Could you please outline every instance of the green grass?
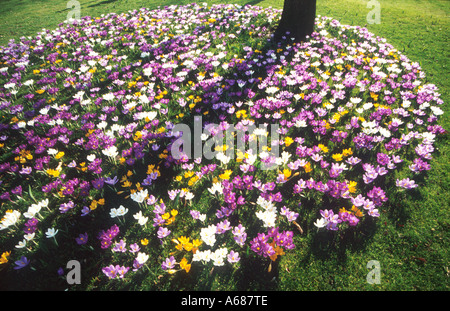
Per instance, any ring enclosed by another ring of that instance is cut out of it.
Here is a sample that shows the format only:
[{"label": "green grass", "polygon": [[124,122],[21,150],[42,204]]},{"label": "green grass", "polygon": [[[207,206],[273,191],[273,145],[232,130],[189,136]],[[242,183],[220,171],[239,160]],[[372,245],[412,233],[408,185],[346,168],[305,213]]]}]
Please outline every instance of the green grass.
[{"label": "green grass", "polygon": [[[432,169],[421,182],[425,186],[407,194],[400,194],[390,200],[387,213],[383,214],[378,221],[368,225],[359,233],[334,235],[327,233],[313,237],[304,235],[296,237],[296,251],[284,256],[281,262],[269,273],[265,272],[268,267],[255,265],[252,270],[238,271],[230,278],[231,271],[212,271],[212,277],[207,277],[210,271],[202,272],[205,277],[179,279],[179,284],[162,289],[255,290],[261,289],[280,290],[419,290],[431,291],[449,289],[448,275],[449,257],[448,251],[449,239],[448,209],[450,200],[449,191],[449,150],[448,135],[444,135],[437,145],[439,149],[434,155]],[[433,1],[412,0],[394,1],[381,0],[381,24],[367,25],[370,31],[384,38],[412,60],[418,62],[426,73],[428,82],[437,85],[444,101],[443,109],[446,113],[439,122],[444,128],[449,129],[449,82],[447,76],[449,69],[448,33],[450,2],[437,0]],[[6,45],[9,39],[17,39],[23,36],[33,36],[43,28],[53,29],[65,19],[70,9],[66,8],[67,1],[57,0],[2,0],[0,8],[0,45]],[[366,7],[367,1],[357,0],[317,0],[317,14],[336,18],[344,24],[365,26],[367,13],[371,10]],[[86,0],[81,2],[81,16],[97,16],[111,12],[119,13],[142,7],[155,8],[160,5],[185,4],[192,1]],[[370,260],[378,260],[381,266],[381,284],[370,284],[365,280],[369,270],[366,266]],[[249,1],[237,0],[233,1],[207,1],[208,4],[228,2],[258,5],[266,7],[282,8],[283,0]],[[127,289],[147,289],[153,286],[151,280],[142,280],[139,286],[127,285]]]}]

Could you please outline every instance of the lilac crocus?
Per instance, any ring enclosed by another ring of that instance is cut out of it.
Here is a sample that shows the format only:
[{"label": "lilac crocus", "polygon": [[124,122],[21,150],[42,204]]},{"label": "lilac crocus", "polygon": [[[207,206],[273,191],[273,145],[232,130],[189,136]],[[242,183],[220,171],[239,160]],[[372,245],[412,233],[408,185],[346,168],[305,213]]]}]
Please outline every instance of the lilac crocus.
[{"label": "lilac crocus", "polygon": [[299,214],[292,211],[288,208],[285,206],[284,206],[281,208],[280,215],[284,215],[287,219],[290,222],[295,221]]},{"label": "lilac crocus", "polygon": [[84,205],[81,212],[81,216],[85,216],[89,214],[91,210],[90,209],[89,207],[85,206]]},{"label": "lilac crocus", "polygon": [[31,174],[32,170],[32,168],[30,167],[26,167],[22,168],[19,172],[19,174],[27,175]]},{"label": "lilac crocus", "polygon": [[112,279],[116,278],[117,274],[117,272],[115,266],[111,265],[110,266],[102,268],[102,272],[110,279]]},{"label": "lilac crocus", "polygon": [[363,205],[365,201],[365,199],[360,193],[357,197],[353,198],[351,198],[352,204],[356,206],[357,207],[359,207]]},{"label": "lilac crocus", "polygon": [[127,251],[126,246],[126,245],[125,241],[121,239],[120,241],[116,243],[112,250],[112,251],[117,252],[125,252]]},{"label": "lilac crocus", "polygon": [[120,266],[117,265],[116,267],[117,277],[119,278],[123,278],[128,271],[129,271],[130,267]]},{"label": "lilac crocus", "polygon": [[168,258],[166,258],[166,259],[162,264],[161,266],[163,270],[173,269],[175,267],[176,261],[174,257],[172,256]]},{"label": "lilac crocus", "polygon": [[406,189],[410,189],[418,187],[414,180],[410,180],[409,178],[406,178],[401,180],[397,179],[396,182],[396,186],[399,187]]},{"label": "lilac crocus", "polygon": [[113,186],[119,181],[117,176],[112,177],[114,178],[108,177],[103,181],[109,185]]},{"label": "lilac crocus", "polygon": [[154,195],[149,195],[149,199],[148,197],[147,202],[148,205],[152,205],[156,203],[156,199]]},{"label": "lilac crocus", "polygon": [[218,234],[222,234],[231,229],[230,222],[227,220],[225,220],[217,224],[217,232]]},{"label": "lilac crocus", "polygon": [[60,208],[61,213],[65,213],[69,211],[71,209],[75,207],[75,205],[73,201],[68,201],[70,202],[64,203],[61,204],[59,210]]},{"label": "lilac crocus", "polygon": [[164,227],[159,227],[157,233],[158,238],[162,239],[168,236],[171,232],[168,228]]},{"label": "lilac crocus", "polygon": [[240,261],[239,253],[235,252],[232,250],[231,250],[227,257],[228,262],[232,263],[236,263]]},{"label": "lilac crocus", "polygon": [[132,254],[139,252],[141,249],[137,243],[132,243],[134,244],[130,244],[130,253],[134,253]]},{"label": "lilac crocus", "polygon": [[190,212],[190,216],[191,215],[193,219],[199,219],[200,215],[200,212],[195,210],[191,210]]}]

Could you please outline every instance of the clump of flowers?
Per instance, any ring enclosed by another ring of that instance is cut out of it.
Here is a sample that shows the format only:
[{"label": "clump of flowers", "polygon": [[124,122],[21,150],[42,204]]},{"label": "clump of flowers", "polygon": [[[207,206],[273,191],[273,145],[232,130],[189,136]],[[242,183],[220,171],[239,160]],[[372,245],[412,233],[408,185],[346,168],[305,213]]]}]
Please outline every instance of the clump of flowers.
[{"label": "clump of flowers", "polygon": [[284,250],[290,250],[295,248],[293,241],[293,231],[284,231],[280,232],[278,227],[270,229],[267,233],[260,233],[250,242],[251,250],[260,255],[264,257],[269,257],[272,261],[276,261],[277,257],[285,254]]},{"label": "clump of flowers", "polygon": [[110,247],[114,239],[120,232],[120,230],[118,226],[117,225],[113,225],[112,227],[105,231],[103,229],[98,235],[98,239],[100,240],[101,248],[105,249]]},{"label": "clump of flowers", "polygon": [[[295,248],[294,234],[303,234],[304,213],[318,218],[313,224],[320,230],[352,230],[364,225],[365,219],[381,217],[391,194],[420,187],[419,176],[430,170],[436,141],[445,131],[438,123],[443,102],[435,86],[426,82],[426,76],[418,63],[413,62],[383,39],[358,26],[347,26],[332,18],[317,16],[315,32],[304,43],[294,44],[287,35],[282,43],[272,42],[271,25],[280,18],[280,11],[252,6],[190,4],[160,8],[156,10],[140,9],[121,14],[109,14],[96,18],[84,17],[75,23],[63,23],[55,31],[45,30],[32,37],[0,47],[0,234],[1,245],[17,245],[12,249],[1,250],[0,263],[15,262],[14,270],[44,264],[45,260],[34,260],[35,249],[49,250],[45,236],[72,243],[51,244],[62,254],[71,254],[79,250],[103,254],[101,276],[110,279],[124,279],[145,271],[190,272],[193,265],[221,267],[227,265],[238,268],[243,257],[267,259],[273,262]],[[209,158],[175,145],[182,132],[174,130],[177,124],[192,124],[193,119],[202,119],[197,139],[213,151]],[[242,131],[244,135],[234,135],[238,148],[220,135],[231,129]],[[50,222],[53,229],[45,232],[41,224]],[[266,142],[261,148],[251,148],[261,141]],[[174,157],[174,150],[180,151],[181,157]]]}]

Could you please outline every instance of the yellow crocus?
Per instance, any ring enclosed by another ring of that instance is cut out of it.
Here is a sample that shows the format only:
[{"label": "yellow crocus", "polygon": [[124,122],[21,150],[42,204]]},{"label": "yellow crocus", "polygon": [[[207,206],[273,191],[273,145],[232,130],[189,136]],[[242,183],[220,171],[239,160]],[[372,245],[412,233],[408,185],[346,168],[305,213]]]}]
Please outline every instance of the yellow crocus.
[{"label": "yellow crocus", "polygon": [[55,156],[56,159],[58,159],[62,158],[65,154],[65,153],[61,151],[62,152],[58,152]]},{"label": "yellow crocus", "polygon": [[97,208],[98,202],[95,200],[93,200],[90,205],[90,210],[95,210]]},{"label": "yellow crocus", "polygon": [[284,169],[283,172],[284,178],[287,179],[291,176],[292,173],[291,170],[287,169]]},{"label": "yellow crocus", "polygon": [[362,217],[363,215],[363,214],[357,207],[353,205],[351,209],[351,210],[357,218],[358,217]]},{"label": "yellow crocus", "polygon": [[193,249],[193,244],[191,243],[185,243],[187,244],[183,244],[184,249],[189,252]]},{"label": "yellow crocus", "polygon": [[353,181],[350,181],[348,185],[348,191],[351,193],[355,193],[356,191],[357,182]]},{"label": "yellow crocus", "polygon": [[178,241],[182,244],[184,245],[185,244],[189,243],[190,239],[189,237],[182,236],[178,238]]},{"label": "yellow crocus", "polygon": [[312,168],[310,163],[308,161],[307,163],[304,167],[306,173],[308,173],[312,171]]},{"label": "yellow crocus", "polygon": [[343,154],[333,154],[332,157],[335,161],[339,161],[338,162],[343,160]]},{"label": "yellow crocus", "polygon": [[51,176],[57,178],[55,177],[59,177],[60,173],[58,170],[51,169],[47,169],[49,170],[46,170],[47,174],[49,174]]},{"label": "yellow crocus", "polygon": [[0,264],[3,264],[8,262],[8,257],[10,256],[11,252],[5,251],[7,252],[3,252],[0,258]]},{"label": "yellow crocus", "polygon": [[165,220],[169,219],[170,215],[171,214],[167,212],[165,213],[160,217],[163,217],[161,218]]},{"label": "yellow crocus", "polygon": [[180,265],[181,269],[183,269],[187,272],[189,272],[191,267],[191,264],[188,264],[188,262],[186,258],[184,258],[180,261]]},{"label": "yellow crocus", "polygon": [[342,152],[343,156],[346,157],[353,154],[352,150],[350,149],[352,148],[347,148],[349,149],[344,149]]},{"label": "yellow crocus", "polygon": [[327,153],[329,152],[329,149],[325,146],[323,144],[319,144],[318,146],[321,150],[322,152]]},{"label": "yellow crocus", "polygon": [[222,174],[218,176],[222,179],[227,179],[227,180],[229,179],[231,174],[232,174],[232,170],[224,170],[226,171]]},{"label": "yellow crocus", "polygon": [[289,137],[286,137],[284,141],[287,148],[288,147],[295,141],[291,138],[291,137],[287,136]]}]

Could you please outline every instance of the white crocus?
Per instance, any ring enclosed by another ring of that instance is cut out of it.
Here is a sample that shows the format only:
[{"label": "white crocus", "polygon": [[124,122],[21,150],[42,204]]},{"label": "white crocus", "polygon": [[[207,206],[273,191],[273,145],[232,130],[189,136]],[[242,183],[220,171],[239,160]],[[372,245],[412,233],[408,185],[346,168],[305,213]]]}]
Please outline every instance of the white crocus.
[{"label": "white crocus", "polygon": [[117,147],[113,145],[106,149],[102,150],[102,153],[106,156],[113,158],[115,158],[118,154]]},{"label": "white crocus", "polygon": [[139,212],[133,215],[133,216],[138,222],[138,224],[142,226],[146,224],[148,220],[148,217],[145,217],[140,210]]},{"label": "white crocus", "polygon": [[314,224],[317,228],[321,228],[325,227],[328,223],[328,221],[324,218],[320,218],[319,220],[318,218]]},{"label": "white crocus", "polygon": [[30,234],[26,234],[25,233],[24,238],[26,241],[32,241],[30,240],[34,239],[35,235],[35,233],[28,233]]},{"label": "white crocus", "polygon": [[132,194],[130,196],[132,200],[138,203],[142,203],[148,195],[148,191],[149,190],[145,189],[140,191]]},{"label": "white crocus", "polygon": [[96,159],[96,155],[95,154],[91,154],[86,157],[88,161],[92,162]]},{"label": "white crocus", "polygon": [[21,215],[22,214],[18,211],[14,210],[15,211],[7,211],[2,219],[0,223],[0,230],[2,230],[8,228],[8,227],[16,224],[16,223],[19,219]]},{"label": "white crocus", "polygon": [[17,245],[15,247],[20,249],[21,248],[25,248],[27,243],[27,241],[25,238],[23,241],[19,241]]},{"label": "white crocus", "polygon": [[215,182],[217,183],[213,183],[212,187],[207,189],[209,192],[214,195],[216,192],[220,194],[224,193],[223,192],[223,188],[220,182]]},{"label": "white crocus", "polygon": [[124,216],[128,211],[128,209],[121,205],[117,209],[113,208],[111,209],[110,214],[111,218],[114,218],[120,216]]},{"label": "white crocus", "polygon": [[139,252],[136,258],[137,262],[141,265],[145,264],[149,258],[149,257],[150,256],[145,253]]},{"label": "white crocus", "polygon": [[24,217],[29,218],[33,218],[36,214],[40,212],[41,208],[41,205],[39,204],[32,204],[28,209],[28,211],[24,213]]}]

